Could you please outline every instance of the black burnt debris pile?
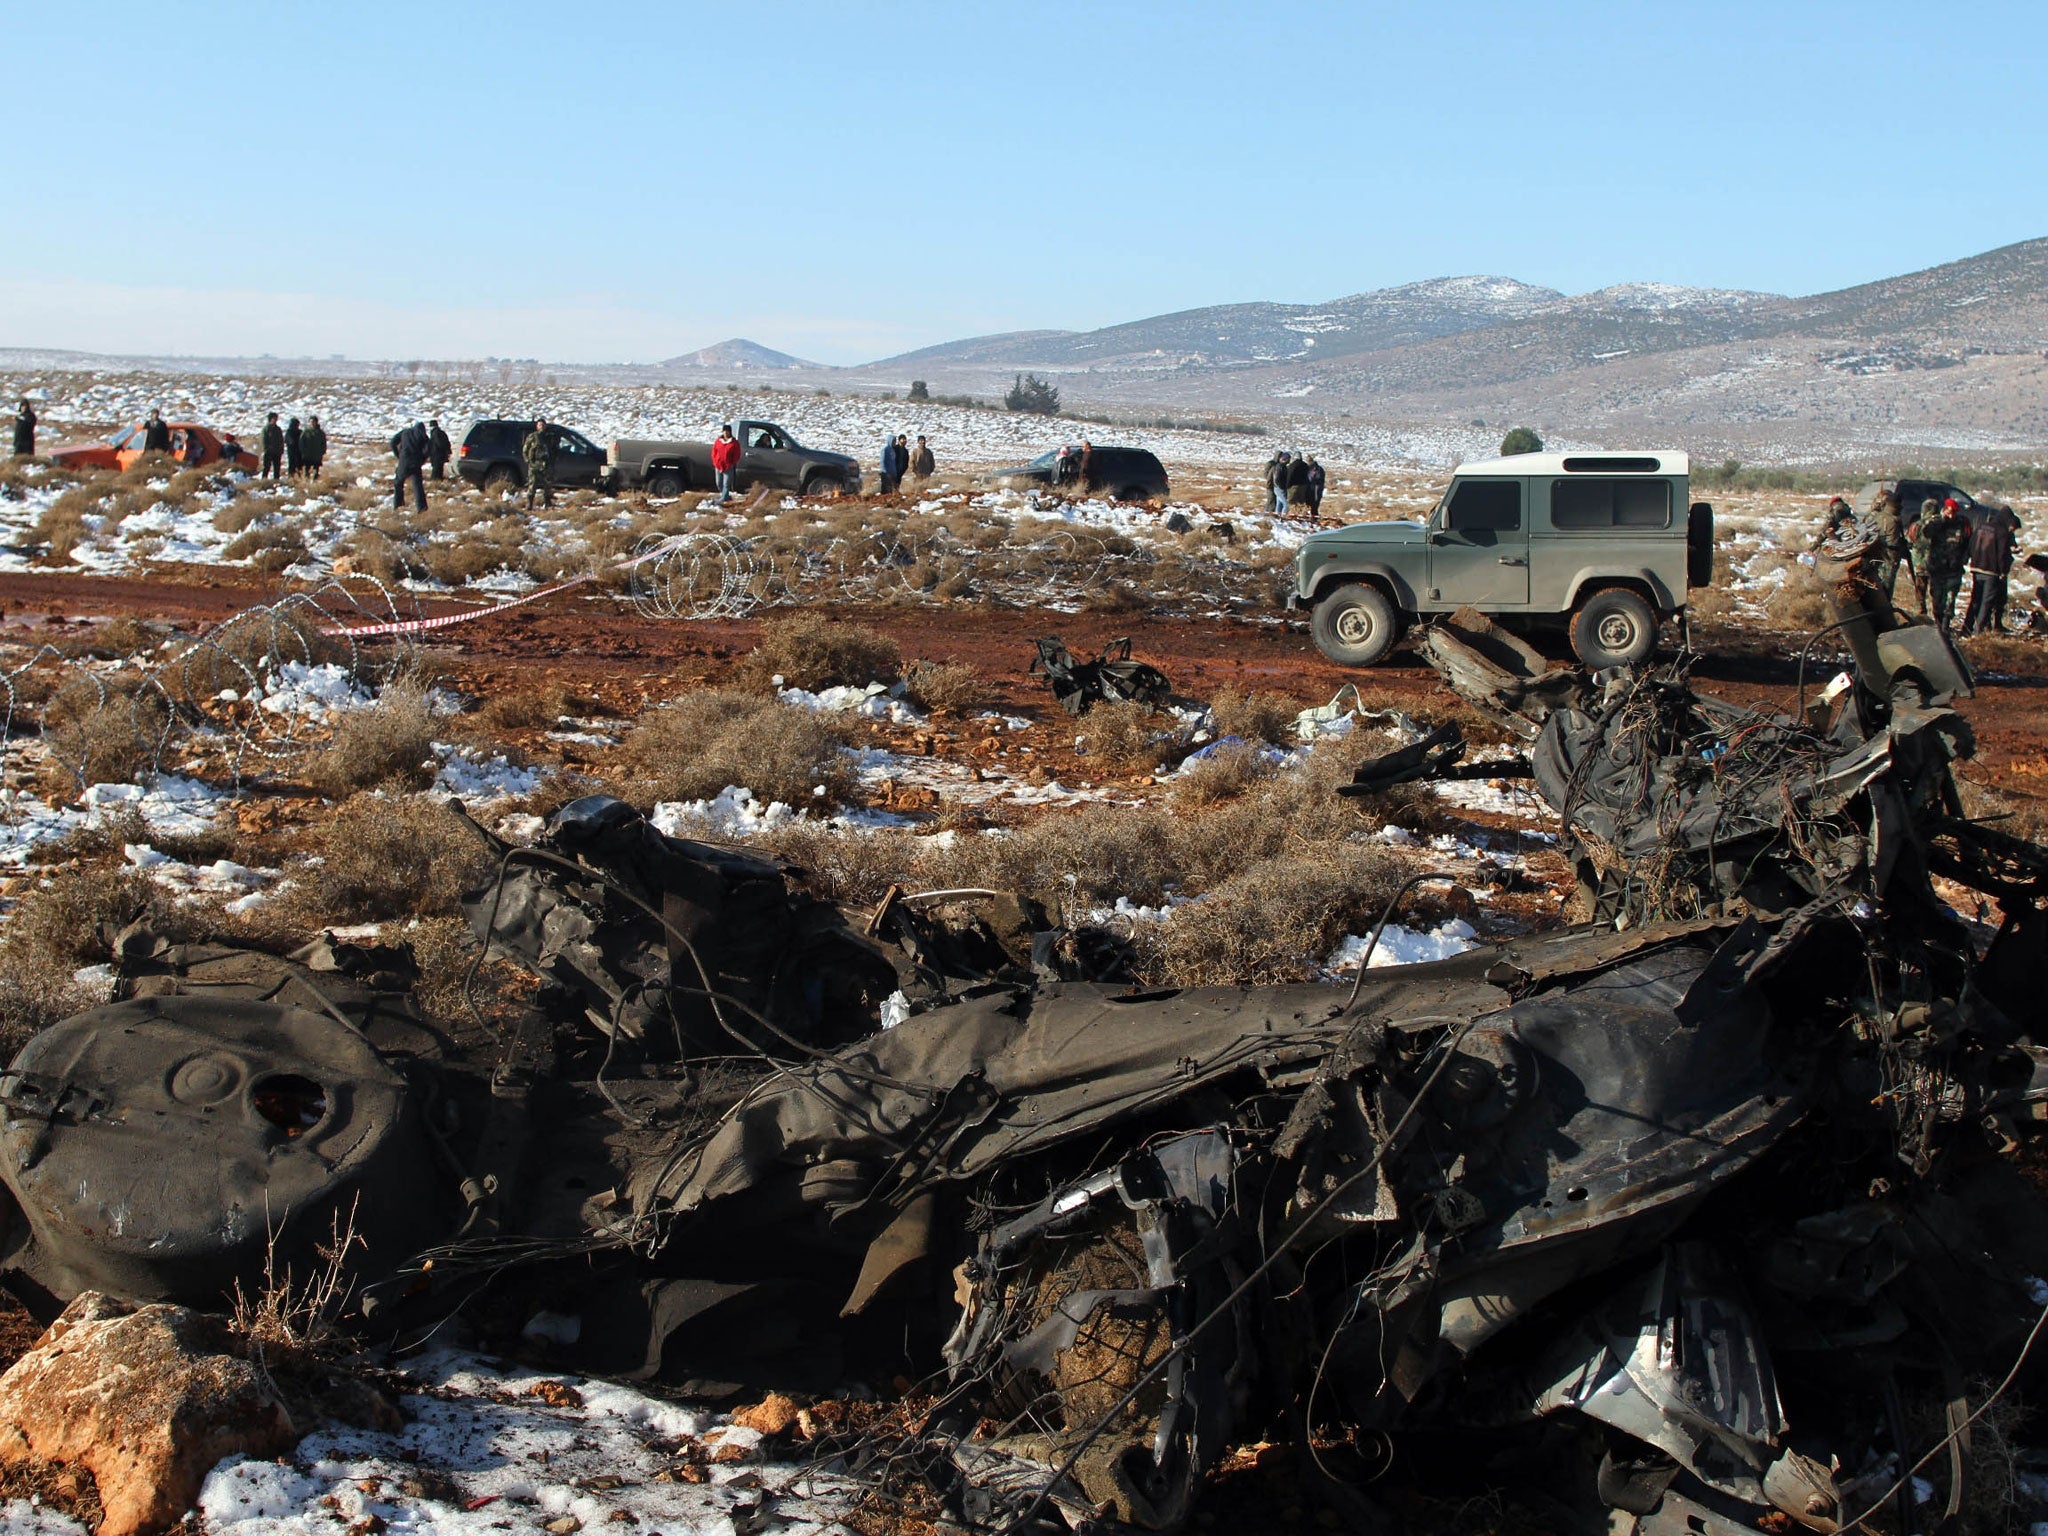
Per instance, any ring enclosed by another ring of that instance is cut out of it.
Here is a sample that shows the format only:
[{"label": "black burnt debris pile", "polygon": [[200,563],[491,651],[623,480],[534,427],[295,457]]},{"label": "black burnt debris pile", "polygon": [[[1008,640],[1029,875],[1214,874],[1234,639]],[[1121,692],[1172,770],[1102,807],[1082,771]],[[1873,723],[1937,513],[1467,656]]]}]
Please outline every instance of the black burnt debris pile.
[{"label": "black burnt debris pile", "polygon": [[[1585,922],[1337,985],[1138,991],[1113,935],[1056,929],[1033,903],[998,891],[899,892],[866,912],[815,900],[793,868],[662,834],[616,800],[572,803],[532,848],[496,847],[497,871],[466,906],[488,948],[540,976],[527,1017],[463,1044],[436,1033],[410,1005],[404,952],[326,940],[287,958],[123,935],[121,999],[36,1036],[0,1082],[7,1283],[47,1315],[84,1290],[206,1306],[352,1222],[357,1334],[400,1349],[450,1325],[502,1344],[539,1316],[552,1363],[713,1397],[906,1381],[917,1408],[827,1452],[885,1493],[922,1487],[954,1523],[990,1531],[1180,1526],[1234,1445],[1290,1441],[1299,1475],[1345,1521],[1371,1529],[1402,1485],[1520,1489],[1553,1529],[1722,1532],[1958,1529],[1984,1515],[1982,1446],[2026,1390],[2048,1303],[2048,1240],[2030,1140],[2048,1097],[2048,851],[1963,817],[1950,764],[1970,752],[1967,670],[1931,628],[1891,627],[1844,582],[1851,668],[1780,717],[1699,694],[1680,665],[1597,677],[1552,671],[1473,615],[1439,626],[1424,642],[1451,686],[1528,742],[1525,771],[1557,812]],[[1454,732],[1358,770],[1361,790],[1469,769]]]}]

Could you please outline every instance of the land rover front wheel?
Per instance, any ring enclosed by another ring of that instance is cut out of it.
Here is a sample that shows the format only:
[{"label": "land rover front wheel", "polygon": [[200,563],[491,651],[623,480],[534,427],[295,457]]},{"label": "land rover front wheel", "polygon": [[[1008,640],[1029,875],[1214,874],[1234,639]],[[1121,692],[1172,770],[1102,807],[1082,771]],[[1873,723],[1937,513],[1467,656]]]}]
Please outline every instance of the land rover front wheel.
[{"label": "land rover front wheel", "polygon": [[1325,656],[1343,665],[1370,666],[1384,658],[1399,634],[1399,618],[1390,600],[1376,587],[1346,583],[1319,601],[1314,611],[1311,628],[1315,643]]},{"label": "land rover front wheel", "polygon": [[1657,621],[1648,603],[1635,592],[1620,588],[1605,588],[1590,596],[1573,615],[1570,632],[1574,652],[1585,665],[1595,670],[1639,664],[1648,658],[1656,641]]}]

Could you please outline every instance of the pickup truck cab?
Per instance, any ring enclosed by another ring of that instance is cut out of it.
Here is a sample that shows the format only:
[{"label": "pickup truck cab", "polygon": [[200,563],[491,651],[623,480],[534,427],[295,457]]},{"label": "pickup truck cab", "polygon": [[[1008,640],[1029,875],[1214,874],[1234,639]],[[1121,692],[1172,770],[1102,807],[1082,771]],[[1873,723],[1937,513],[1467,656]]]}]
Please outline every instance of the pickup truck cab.
[{"label": "pickup truck cab", "polygon": [[1633,665],[1649,657],[1661,623],[1685,612],[1690,588],[1707,585],[1712,571],[1712,509],[1689,501],[1689,457],[1677,451],[1633,453],[1529,454],[1463,464],[1426,520],[1355,523],[1309,536],[1297,554],[1293,608],[1310,610],[1317,648],[1338,663],[1367,667],[1385,657],[1406,625],[1419,617],[1469,607],[1507,620],[1566,621],[1575,653],[1590,668]]},{"label": "pickup truck cab", "polygon": [[[849,455],[804,447],[787,430],[766,421],[739,421],[734,430],[743,450],[735,472],[736,486],[743,491],[760,485],[815,496],[859,493],[860,465]],[[640,489],[655,497],[670,497],[714,487],[710,441],[618,440],[609,445],[603,482],[613,490]]]}]

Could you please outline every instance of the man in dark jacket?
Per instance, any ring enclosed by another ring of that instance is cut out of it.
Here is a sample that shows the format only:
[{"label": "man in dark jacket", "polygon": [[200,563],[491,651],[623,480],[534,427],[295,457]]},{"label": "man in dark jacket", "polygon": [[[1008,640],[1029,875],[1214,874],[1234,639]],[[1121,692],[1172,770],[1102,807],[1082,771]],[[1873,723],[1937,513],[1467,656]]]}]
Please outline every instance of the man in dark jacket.
[{"label": "man in dark jacket", "polygon": [[438,481],[445,478],[445,470],[452,453],[451,441],[436,418],[428,421],[429,460],[432,478]]},{"label": "man in dark jacket", "polygon": [[899,488],[901,479],[907,469],[907,456],[902,437],[898,436],[887,440],[881,453],[880,466],[879,494],[885,495],[894,494]]},{"label": "man in dark jacket", "polygon": [[269,412],[261,436],[261,478],[274,479],[281,474],[285,444],[284,435],[278,423],[278,412]]},{"label": "man in dark jacket", "polygon": [[1268,495],[1268,511],[1275,516],[1285,516],[1287,503],[1286,481],[1291,455],[1285,450],[1279,450],[1265,465],[1265,484]]},{"label": "man in dark jacket", "polygon": [[1973,579],[1971,596],[1962,631],[1965,636],[2002,630],[2007,584],[2015,552],[2019,522],[2008,506],[1988,504],[1969,539],[1966,565]]},{"label": "man in dark jacket", "polygon": [[1081,442],[1074,458],[1074,474],[1077,485],[1085,493],[1095,489],[1095,473],[1093,467],[1093,454],[1092,443],[1085,437]]},{"label": "man in dark jacket", "polygon": [[313,415],[301,432],[300,443],[302,459],[307,477],[317,477],[322,471],[326,446],[326,435],[318,417]]},{"label": "man in dark jacket", "polygon": [[1306,456],[1299,456],[1292,459],[1286,470],[1285,495],[1288,515],[1292,517],[1308,517],[1310,508],[1309,485],[1310,476]]},{"label": "man in dark jacket", "polygon": [[1320,508],[1324,493],[1326,481],[1325,470],[1312,454],[1304,456],[1308,471],[1308,503],[1311,522],[1320,522]]},{"label": "man in dark jacket", "polygon": [[284,433],[286,475],[291,478],[297,478],[303,473],[304,465],[302,438],[302,426],[299,418],[293,417],[287,422]]},{"label": "man in dark jacket", "polygon": [[145,452],[169,452],[172,446],[170,429],[158,410],[153,409],[145,424],[143,448]]},{"label": "man in dark jacket", "polygon": [[24,397],[20,402],[18,411],[14,419],[12,452],[18,456],[32,456],[35,451],[35,434],[37,418],[30,401]]},{"label": "man in dark jacket", "polygon": [[528,495],[527,506],[531,510],[538,494],[544,507],[552,508],[552,480],[554,447],[546,418],[539,418],[522,442],[522,456],[526,473]]},{"label": "man in dark jacket", "polygon": [[407,484],[410,482],[414,495],[416,512],[423,514],[426,510],[423,469],[427,454],[427,434],[422,423],[415,421],[391,439],[391,447],[397,461],[394,483],[394,509],[403,509]]}]

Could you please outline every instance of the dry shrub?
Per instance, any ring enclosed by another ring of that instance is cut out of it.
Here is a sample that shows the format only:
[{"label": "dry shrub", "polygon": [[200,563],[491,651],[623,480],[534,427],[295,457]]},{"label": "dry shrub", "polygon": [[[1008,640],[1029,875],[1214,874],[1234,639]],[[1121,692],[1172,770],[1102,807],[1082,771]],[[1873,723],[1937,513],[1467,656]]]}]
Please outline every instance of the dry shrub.
[{"label": "dry shrub", "polygon": [[32,533],[33,540],[45,546],[45,557],[52,562],[68,561],[78,545],[88,536],[87,517],[95,514],[101,497],[93,487],[81,485],[66,490],[51,502],[41,513]]},{"label": "dry shrub", "polygon": [[973,666],[964,663],[913,661],[904,673],[904,694],[911,702],[924,709],[963,712],[984,701],[988,693],[987,685]]},{"label": "dry shrub", "polygon": [[1174,818],[1161,809],[1089,806],[1073,813],[1050,815],[1008,834],[965,839],[933,860],[926,876],[934,886],[995,888],[1028,894],[1073,918],[1088,907],[1111,904],[1121,895],[1141,904],[1157,904],[1182,886],[1187,873],[1177,855]]},{"label": "dry shrub", "polygon": [[1298,700],[1276,692],[1240,690],[1227,685],[1212,698],[1210,705],[1212,729],[1219,736],[1235,735],[1248,742],[1260,742],[1277,745],[1292,744],[1295,739],[1295,721],[1303,706]]},{"label": "dry shrub", "polygon": [[166,627],[159,629],[132,615],[122,613],[98,625],[87,640],[78,648],[79,652],[105,658],[127,659],[155,651],[171,631]]},{"label": "dry shrub", "polygon": [[824,900],[866,907],[879,902],[893,884],[915,889],[927,883],[922,877],[924,840],[904,831],[849,835],[808,821],[789,823],[753,840],[750,847],[796,866],[805,889]]},{"label": "dry shrub", "polygon": [[494,866],[488,847],[467,820],[440,800],[420,795],[358,794],[344,802],[331,820],[310,833],[308,850],[318,858],[294,870],[291,884],[277,899],[304,916],[309,926],[402,918],[457,915],[462,892],[483,882]]},{"label": "dry shrub", "polygon": [[130,490],[144,487],[152,480],[170,480],[183,471],[183,465],[167,451],[151,451],[140,455],[131,465],[117,473],[113,482],[116,486]]},{"label": "dry shrub", "polygon": [[111,934],[148,911],[158,895],[150,881],[138,872],[104,864],[63,869],[20,898],[0,939],[0,1059],[10,1059],[36,1031],[93,1005],[97,997],[73,978],[79,968],[111,959]]},{"label": "dry shrub", "polygon": [[1163,984],[1181,986],[1270,984],[1310,980],[1342,938],[1374,921],[1403,878],[1399,867],[1383,850],[1356,844],[1334,844],[1265,861],[1224,882],[1201,899],[1178,906],[1169,922],[1141,932],[1148,970]]},{"label": "dry shrub", "polygon": [[[485,1026],[502,1031],[530,1006],[538,978],[522,967],[494,955],[477,964],[478,939],[465,918],[449,915],[420,919],[394,935],[411,945],[419,974],[412,996],[427,1019],[458,1038],[475,1034],[480,1012]],[[469,987],[472,970],[476,974],[473,988]]]},{"label": "dry shrub", "polygon": [[432,579],[448,586],[458,586],[505,569],[524,570],[526,565],[523,547],[519,541],[500,541],[484,537],[468,536],[453,542],[427,543],[417,551],[418,561]]},{"label": "dry shrub", "polygon": [[256,570],[267,575],[279,572],[297,563],[307,555],[307,548],[299,528],[287,523],[279,523],[266,526],[250,526],[223,549],[222,558],[229,561],[249,560]]},{"label": "dry shrub", "polygon": [[57,765],[79,785],[131,782],[155,768],[157,756],[171,724],[170,707],[163,693],[137,672],[94,678],[75,676],[56,688],[43,707],[43,735]]},{"label": "dry shrub", "polygon": [[428,690],[416,680],[400,679],[387,686],[374,704],[340,715],[331,743],[308,761],[306,777],[321,793],[338,798],[354,791],[383,787],[422,789],[432,782],[437,768],[432,750],[437,727],[428,705]]},{"label": "dry shrub", "polygon": [[546,729],[554,727],[563,717],[580,713],[579,706],[586,702],[575,697],[566,687],[556,682],[539,682],[519,685],[495,692],[481,702],[475,713],[476,722],[499,731]]},{"label": "dry shrub", "polygon": [[[731,690],[700,690],[644,715],[622,747],[623,757],[636,781],[640,803],[711,798],[730,785],[748,788],[763,801],[781,801],[801,809],[845,797],[852,785],[840,752],[845,739],[842,729],[811,711]],[[823,798],[813,793],[823,785]]]},{"label": "dry shrub", "polygon": [[900,674],[900,652],[894,640],[870,628],[801,612],[768,622],[757,647],[745,660],[739,672],[743,683],[765,690],[774,676],[784,677],[786,684],[814,691],[833,686],[861,686],[875,682],[890,683]]},{"label": "dry shrub", "polygon": [[1154,710],[1130,700],[1095,705],[1082,720],[1079,733],[1084,739],[1088,755],[1121,772],[1154,771],[1174,752],[1180,743],[1176,732],[1164,728],[1168,721]]},{"label": "dry shrub", "polygon": [[1272,776],[1276,770],[1273,762],[1261,749],[1247,742],[1231,742],[1222,745],[1199,761],[1185,766],[1175,780],[1171,799],[1177,808],[1199,809],[1238,797]]},{"label": "dry shrub", "polygon": [[211,520],[216,531],[231,534],[241,534],[270,511],[264,499],[253,496],[238,496],[224,502],[214,510]]}]

